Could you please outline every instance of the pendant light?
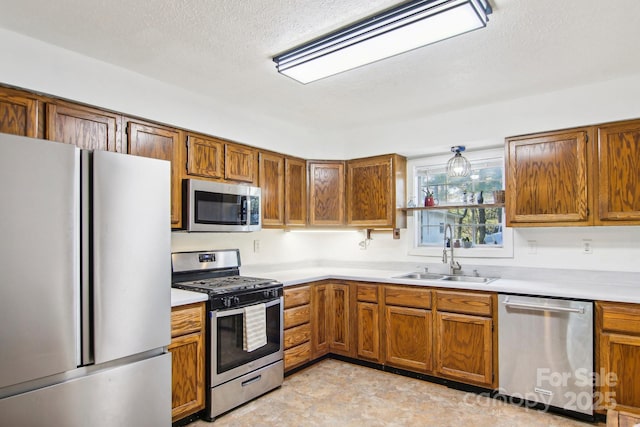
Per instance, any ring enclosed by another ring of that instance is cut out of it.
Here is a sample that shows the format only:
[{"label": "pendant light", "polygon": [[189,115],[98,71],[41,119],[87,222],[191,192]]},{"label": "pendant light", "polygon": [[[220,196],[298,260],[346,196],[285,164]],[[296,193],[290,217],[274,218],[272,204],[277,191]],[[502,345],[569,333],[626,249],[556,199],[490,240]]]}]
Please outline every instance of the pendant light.
[{"label": "pendant light", "polygon": [[465,150],[465,146],[453,146],[450,151],[456,153],[448,162],[446,167],[447,175],[450,177],[466,177],[470,175],[471,167],[470,162],[460,153]]}]

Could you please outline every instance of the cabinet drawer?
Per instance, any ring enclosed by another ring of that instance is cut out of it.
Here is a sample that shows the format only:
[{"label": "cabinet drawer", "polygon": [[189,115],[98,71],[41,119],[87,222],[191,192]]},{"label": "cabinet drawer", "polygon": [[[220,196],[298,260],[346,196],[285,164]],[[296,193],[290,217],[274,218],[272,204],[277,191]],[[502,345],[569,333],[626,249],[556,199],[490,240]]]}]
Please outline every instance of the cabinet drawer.
[{"label": "cabinet drawer", "polygon": [[311,342],[306,342],[299,345],[291,348],[284,351],[284,369],[287,370],[311,360]]},{"label": "cabinet drawer", "polygon": [[408,307],[425,308],[431,308],[431,289],[415,287],[385,286],[385,303],[388,305],[392,305]]},{"label": "cabinet drawer", "polygon": [[304,287],[288,288],[284,288],[284,309],[288,308],[306,304],[309,304],[310,300],[310,286],[302,286]]},{"label": "cabinet drawer", "polygon": [[614,332],[619,332],[635,334],[640,334],[640,304],[613,303],[599,302],[597,304],[600,313],[599,315],[603,331]]},{"label": "cabinet drawer", "polygon": [[291,308],[284,310],[284,329],[292,328],[293,327],[305,323],[309,323],[310,319],[310,305],[308,304],[302,306]]},{"label": "cabinet drawer", "polygon": [[204,327],[204,303],[198,303],[183,306],[173,307],[171,314],[171,336],[175,337],[199,331]]},{"label": "cabinet drawer", "polygon": [[436,291],[436,305],[438,311],[443,311],[466,314],[473,314],[487,316],[491,316],[493,307],[491,294],[480,294],[463,292],[443,291]]},{"label": "cabinet drawer", "polygon": [[284,331],[284,349],[286,350],[306,342],[310,341],[311,337],[311,327],[309,323],[307,323]]},{"label": "cabinet drawer", "polygon": [[369,285],[357,284],[357,300],[365,302],[371,302],[378,303],[378,285]]}]

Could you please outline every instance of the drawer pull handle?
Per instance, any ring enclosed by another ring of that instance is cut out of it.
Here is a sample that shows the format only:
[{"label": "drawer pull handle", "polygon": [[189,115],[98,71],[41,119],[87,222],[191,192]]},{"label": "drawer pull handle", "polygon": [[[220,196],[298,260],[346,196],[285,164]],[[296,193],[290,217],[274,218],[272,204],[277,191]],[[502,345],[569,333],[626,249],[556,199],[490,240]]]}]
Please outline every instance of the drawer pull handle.
[{"label": "drawer pull handle", "polygon": [[247,380],[241,383],[242,387],[244,387],[261,380],[261,375],[259,375],[255,377]]}]

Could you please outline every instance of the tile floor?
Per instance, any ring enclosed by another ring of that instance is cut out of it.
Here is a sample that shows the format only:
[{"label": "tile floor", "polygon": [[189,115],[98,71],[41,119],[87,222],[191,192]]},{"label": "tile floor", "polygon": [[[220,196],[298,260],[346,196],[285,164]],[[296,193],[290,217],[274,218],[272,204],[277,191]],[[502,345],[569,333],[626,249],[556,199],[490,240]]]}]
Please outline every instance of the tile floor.
[{"label": "tile floor", "polygon": [[517,426],[589,427],[594,425],[561,416],[528,409],[471,393],[455,390],[439,385],[336,360],[326,359],[286,378],[283,386],[216,419],[213,424],[203,421],[192,422],[188,427],[223,427],[291,426],[302,427],[322,426],[359,427],[392,426],[427,426],[450,427],[471,426],[475,427],[494,426],[512,427]]}]

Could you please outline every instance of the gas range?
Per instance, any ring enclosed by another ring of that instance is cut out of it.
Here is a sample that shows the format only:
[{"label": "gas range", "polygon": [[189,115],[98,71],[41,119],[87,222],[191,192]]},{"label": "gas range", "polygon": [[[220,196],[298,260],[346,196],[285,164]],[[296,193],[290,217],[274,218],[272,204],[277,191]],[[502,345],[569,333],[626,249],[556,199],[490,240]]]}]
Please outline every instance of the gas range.
[{"label": "gas range", "polygon": [[211,309],[236,308],[279,297],[283,295],[283,285],[278,281],[271,279],[241,276],[239,272],[240,260],[239,250],[233,250],[198,252],[181,252],[172,254],[172,287],[192,291],[205,293],[209,295]]}]

